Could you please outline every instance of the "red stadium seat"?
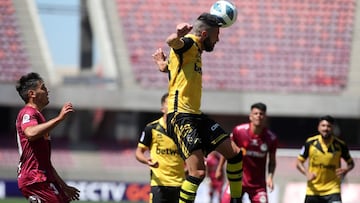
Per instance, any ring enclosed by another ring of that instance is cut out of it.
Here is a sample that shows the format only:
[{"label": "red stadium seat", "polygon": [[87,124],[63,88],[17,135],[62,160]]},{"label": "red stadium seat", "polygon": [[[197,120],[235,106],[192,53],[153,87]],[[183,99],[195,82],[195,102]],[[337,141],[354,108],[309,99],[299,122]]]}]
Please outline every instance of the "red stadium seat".
[{"label": "red stadium seat", "polygon": [[0,2],[0,82],[11,82],[15,81],[22,75],[30,71],[30,65],[27,58],[26,51],[24,50],[24,46],[17,23],[15,12],[15,9],[12,3],[12,0],[5,0]]}]

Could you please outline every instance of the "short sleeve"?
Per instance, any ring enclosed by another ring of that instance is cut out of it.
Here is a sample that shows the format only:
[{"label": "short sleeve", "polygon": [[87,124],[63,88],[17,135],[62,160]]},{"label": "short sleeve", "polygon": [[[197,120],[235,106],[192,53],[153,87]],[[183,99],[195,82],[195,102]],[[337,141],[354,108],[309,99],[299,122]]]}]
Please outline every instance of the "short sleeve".
[{"label": "short sleeve", "polygon": [[341,157],[348,163],[353,162],[353,161],[350,154],[349,150],[346,144],[344,142],[341,146]]},{"label": "short sleeve", "polygon": [[302,161],[304,161],[308,158],[309,154],[309,150],[310,144],[311,143],[307,142],[302,146],[299,156],[298,154],[298,159]]},{"label": "short sleeve", "polygon": [[33,126],[38,124],[38,115],[32,111],[25,111],[21,116],[21,127],[22,131],[25,131],[26,128],[30,126]]},{"label": "short sleeve", "polygon": [[139,138],[138,142],[150,148],[152,141],[152,128],[151,128],[148,126],[146,126],[142,132]]}]

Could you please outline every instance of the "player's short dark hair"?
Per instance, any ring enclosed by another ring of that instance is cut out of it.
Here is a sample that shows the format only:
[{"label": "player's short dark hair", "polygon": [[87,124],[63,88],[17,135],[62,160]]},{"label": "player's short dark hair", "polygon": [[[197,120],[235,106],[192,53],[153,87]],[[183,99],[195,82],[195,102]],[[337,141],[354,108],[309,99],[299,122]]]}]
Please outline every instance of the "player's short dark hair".
[{"label": "player's short dark hair", "polygon": [[29,99],[28,96],[28,90],[31,90],[37,88],[38,84],[39,81],[43,81],[43,80],[38,73],[32,72],[22,76],[17,82],[16,85],[16,89],[22,99],[25,103],[27,103]]},{"label": "player's short dark hair", "polygon": [[268,111],[267,110],[267,107],[264,103],[260,102],[252,104],[250,110],[251,108],[251,110],[255,108],[260,110],[264,112]]},{"label": "player's short dark hair", "polygon": [[209,13],[202,13],[197,19],[194,23],[193,28],[193,33],[198,36],[200,36],[203,30],[204,31],[210,31],[215,28],[219,28],[222,24],[216,16]]},{"label": "player's short dark hair", "polygon": [[168,93],[165,93],[161,98],[161,104],[163,104],[168,96]]},{"label": "player's short dark hair", "polygon": [[211,27],[221,27],[222,25],[222,23],[217,16],[213,15],[209,13],[202,13],[197,19],[198,21],[202,21],[203,22],[207,25]]},{"label": "player's short dark hair", "polygon": [[326,116],[323,116],[319,118],[319,124],[321,121],[325,121],[324,120],[333,125],[334,123],[335,125],[335,120],[332,116],[328,115],[324,115]]}]

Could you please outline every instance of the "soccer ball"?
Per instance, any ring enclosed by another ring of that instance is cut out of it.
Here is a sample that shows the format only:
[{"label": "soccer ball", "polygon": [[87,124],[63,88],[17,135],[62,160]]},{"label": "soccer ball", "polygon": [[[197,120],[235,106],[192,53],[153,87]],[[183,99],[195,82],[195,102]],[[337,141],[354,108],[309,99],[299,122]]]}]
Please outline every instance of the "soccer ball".
[{"label": "soccer ball", "polygon": [[221,27],[224,28],[231,26],[236,20],[237,18],[237,9],[233,3],[229,1],[225,0],[218,0],[211,6],[210,10],[210,14],[216,15],[223,24]]}]

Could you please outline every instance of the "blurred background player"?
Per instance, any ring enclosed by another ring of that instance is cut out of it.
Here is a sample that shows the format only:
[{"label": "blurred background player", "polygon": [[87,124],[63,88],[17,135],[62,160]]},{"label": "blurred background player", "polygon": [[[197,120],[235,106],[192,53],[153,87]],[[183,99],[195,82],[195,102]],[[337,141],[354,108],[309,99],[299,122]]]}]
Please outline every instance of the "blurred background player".
[{"label": "blurred background player", "polygon": [[[207,175],[210,181],[209,186],[209,192],[210,202],[214,202],[216,203],[220,202],[223,188],[225,180],[222,172],[221,175],[217,176],[216,172],[218,167],[221,156],[218,152],[214,151],[211,152],[211,153],[207,155],[206,160],[206,167]],[[216,199],[213,198],[217,197],[216,198]]]},{"label": "blurred background player", "polygon": [[71,113],[74,111],[73,107],[71,103],[65,103],[57,117],[47,121],[41,112],[49,104],[48,93],[49,93],[42,78],[36,73],[30,73],[21,77],[17,82],[16,89],[22,99],[26,104],[19,112],[17,117],[16,124],[18,147],[20,158],[18,169],[18,186],[23,195],[31,202],[58,203],[65,203],[79,199],[79,190],[66,184],[58,174],[53,166],[51,162],[51,154],[50,131],[67,117]]},{"label": "blurred background player", "polygon": [[[302,148],[297,160],[297,169],[307,177],[307,186],[305,199],[304,203],[341,203],[341,180],[348,172],[354,168],[354,162],[350,154],[346,143],[338,137],[334,136],[333,129],[335,122],[334,118],[328,115],[320,118],[318,125],[318,134],[307,139],[304,146]],[[348,164],[345,168],[341,168],[341,158]],[[304,164],[307,159],[309,159],[308,169],[305,168]]]},{"label": "blurred background player", "polygon": [[193,25],[186,23],[181,23],[177,25],[176,32],[169,35],[166,41],[170,48],[169,60],[167,66],[169,77],[169,95],[168,104],[167,127],[169,135],[174,139],[186,164],[189,174],[186,178],[181,187],[179,202],[194,202],[198,188],[206,175],[205,156],[213,150],[220,152],[228,160],[227,165],[227,176],[230,184],[231,196],[231,202],[240,202],[241,191],[242,187],[242,154],[239,148],[230,139],[229,135],[223,130],[219,124],[208,117],[201,112],[200,108],[202,89],[202,60],[201,55],[204,51],[211,52],[219,40],[219,28],[221,24],[217,17],[208,13],[202,13],[196,20]]},{"label": "blurred background player", "polygon": [[[273,132],[266,127],[267,113],[266,115],[267,108],[264,103],[256,103],[251,106],[249,117],[250,123],[241,124],[235,127],[232,132],[232,140],[242,149],[244,154],[243,163],[243,194],[247,193],[252,203],[268,203],[267,188],[268,187],[270,192],[273,191],[274,187],[273,179],[276,166],[276,151],[278,142],[277,137]],[[226,189],[222,199],[222,203],[226,203],[230,200],[228,189]],[[219,165],[218,171],[221,173],[223,164],[225,160],[222,158]],[[266,176],[266,168],[268,168],[267,179]],[[267,161],[268,165],[266,166]]]},{"label": "blurred background player", "polygon": [[[168,95],[166,92],[161,99],[161,112],[163,113],[162,117],[146,125],[146,126],[138,140],[138,145],[135,154],[138,161],[149,166],[151,179],[150,182],[151,187],[150,202],[157,203],[178,203],[180,188],[185,176],[184,169],[184,162],[178,152],[177,147],[173,140],[167,135],[166,128],[166,123],[167,101]],[[150,152],[150,158],[144,153]]]}]

